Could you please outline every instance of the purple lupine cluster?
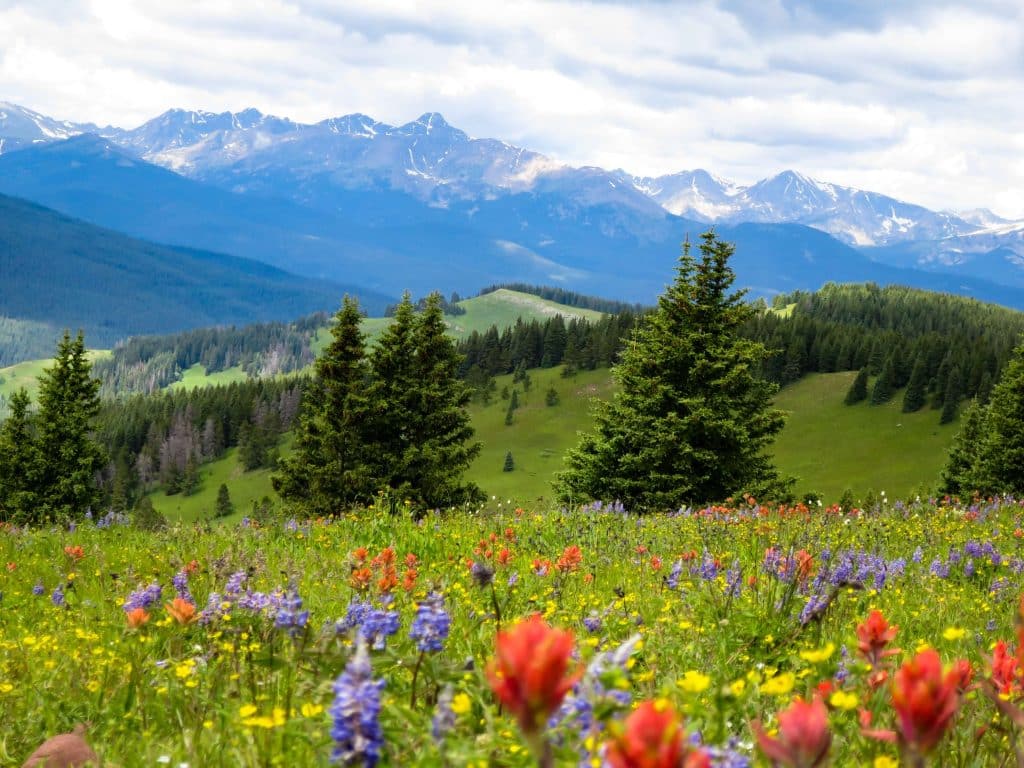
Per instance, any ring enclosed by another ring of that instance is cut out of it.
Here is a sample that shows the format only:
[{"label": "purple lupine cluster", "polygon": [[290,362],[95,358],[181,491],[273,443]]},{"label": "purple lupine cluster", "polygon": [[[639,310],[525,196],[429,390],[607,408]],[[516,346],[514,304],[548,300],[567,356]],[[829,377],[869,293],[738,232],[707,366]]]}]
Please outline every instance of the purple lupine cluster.
[{"label": "purple lupine cluster", "polygon": [[842,686],[850,674],[848,665],[849,659],[849,652],[845,644],[840,649],[840,656],[834,678],[838,685]]},{"label": "purple lupine cluster", "polygon": [[602,618],[594,612],[591,612],[591,614],[583,619],[583,623],[588,632],[592,634],[600,632],[603,626]]},{"label": "purple lupine cluster", "polygon": [[306,627],[309,616],[309,610],[302,610],[303,602],[296,587],[292,585],[280,598],[274,618],[274,623],[276,628],[286,631],[290,636],[295,637]]},{"label": "purple lupine cluster", "polygon": [[[580,735],[591,735],[604,729],[604,722],[594,714],[599,711],[606,711],[610,708],[628,708],[633,698],[629,691],[606,686],[604,682],[609,672],[618,669],[625,675],[628,663],[640,639],[640,635],[634,635],[616,648],[596,654],[590,662],[581,678],[548,720],[548,728],[553,731],[563,725],[571,725]],[[583,744],[580,748],[581,765],[589,765],[594,757],[585,746],[587,740],[581,739]]]},{"label": "purple lupine cluster", "polygon": [[203,626],[213,623],[222,619],[226,613],[222,596],[219,593],[213,592],[209,594],[206,606],[198,615],[198,622]]},{"label": "purple lupine cluster", "polygon": [[445,607],[444,597],[439,593],[431,591],[418,605],[416,614],[409,635],[417,644],[417,648],[422,652],[437,652],[441,650],[450,630],[451,619]]},{"label": "purple lupine cluster", "polygon": [[372,604],[367,601],[352,600],[347,609],[345,616],[335,622],[335,630],[338,635],[360,627],[369,613],[373,608]]},{"label": "purple lupine cluster", "polygon": [[617,500],[609,503],[598,500],[581,507],[581,512],[586,513],[598,514],[602,513],[623,515],[628,514],[623,503]]},{"label": "purple lupine cluster", "polygon": [[53,605],[59,608],[66,607],[65,594],[63,589],[59,584],[53,591],[50,598]]},{"label": "purple lupine cluster", "polygon": [[681,559],[677,559],[674,563],[672,568],[666,580],[666,585],[672,590],[678,589],[683,569],[683,562]]},{"label": "purple lupine cluster", "polygon": [[130,522],[128,516],[123,513],[109,510],[104,516],[96,520],[95,525],[97,529],[106,529],[116,525],[126,525]]},{"label": "purple lupine cluster", "polygon": [[704,744],[702,734],[698,732],[693,732],[688,740],[691,747],[701,749],[709,756],[712,768],[750,768],[753,764],[750,756],[741,751],[741,745],[737,737],[731,737],[725,746],[709,746]]},{"label": "purple lupine cluster", "polygon": [[740,563],[738,559],[736,559],[726,574],[726,581],[724,589],[726,596],[733,598],[738,598],[742,590],[742,573]]},{"label": "purple lupine cluster", "polygon": [[358,630],[358,636],[368,644],[373,650],[383,650],[386,646],[386,638],[397,633],[400,627],[400,613],[376,608],[370,602],[354,600],[349,605],[344,617],[335,622],[334,629],[337,634],[347,633],[353,630]]},{"label": "purple lupine cluster", "polygon": [[139,608],[147,609],[161,599],[162,589],[158,583],[154,582],[144,588],[133,591],[124,602],[123,609],[127,613]]},{"label": "purple lupine cluster", "polygon": [[225,593],[231,597],[240,593],[248,578],[248,577],[245,571],[237,571],[229,577],[225,587]]},{"label": "purple lupine cluster", "polygon": [[450,684],[445,686],[439,695],[434,714],[432,718],[431,732],[434,742],[439,745],[443,742],[448,733],[455,729],[456,717],[452,707],[454,692]]},{"label": "purple lupine cluster", "polygon": [[705,581],[712,581],[718,576],[719,570],[719,566],[715,558],[706,549],[703,553],[700,564],[697,571],[700,577]]},{"label": "purple lupine cluster", "polygon": [[44,584],[40,581],[35,584],[32,590],[33,595],[37,596],[41,596],[45,594],[45,588]]},{"label": "purple lupine cluster", "polygon": [[172,580],[172,584],[176,592],[178,597],[194,605],[195,601],[189,589],[188,582],[188,574],[184,569],[175,575]]},{"label": "purple lupine cluster", "polygon": [[374,768],[380,759],[383,743],[383,732],[379,722],[381,707],[381,694],[386,681],[373,679],[369,655],[364,644],[360,644],[345,670],[334,683],[335,698],[329,710],[332,721],[331,736],[335,744],[331,757],[332,762],[348,765],[360,763],[367,768]]}]

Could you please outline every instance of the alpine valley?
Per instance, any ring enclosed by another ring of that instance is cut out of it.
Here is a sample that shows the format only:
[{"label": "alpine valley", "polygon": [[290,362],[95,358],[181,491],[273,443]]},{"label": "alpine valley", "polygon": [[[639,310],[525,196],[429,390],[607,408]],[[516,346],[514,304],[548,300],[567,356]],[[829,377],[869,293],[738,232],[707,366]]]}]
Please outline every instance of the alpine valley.
[{"label": "alpine valley", "polygon": [[[817,181],[790,169],[746,187],[698,169],[653,178],[594,167],[572,167],[496,139],[474,139],[432,112],[402,126],[389,126],[359,113],[305,125],[250,109],[235,113],[171,110],[132,130],[55,120],[19,106],[0,102],[0,193],[28,201],[134,239],[174,247],[151,250],[173,260],[189,249],[258,261],[305,278],[304,290],[348,290],[376,302],[408,289],[419,296],[436,288],[471,293],[488,284],[524,281],[649,303],[663,288],[682,241],[714,225],[721,238],[736,243],[735,267],[740,284],[761,296],[819,287],[826,282],[879,282],[962,294],[1024,309],[1024,222],[1007,221],[987,211],[937,212],[880,194]],[[0,314],[11,314],[11,297],[0,287]],[[0,208],[0,218],[19,215],[13,203]],[[23,251],[13,239],[3,245],[14,256]],[[70,317],[33,318],[66,324]]]}]

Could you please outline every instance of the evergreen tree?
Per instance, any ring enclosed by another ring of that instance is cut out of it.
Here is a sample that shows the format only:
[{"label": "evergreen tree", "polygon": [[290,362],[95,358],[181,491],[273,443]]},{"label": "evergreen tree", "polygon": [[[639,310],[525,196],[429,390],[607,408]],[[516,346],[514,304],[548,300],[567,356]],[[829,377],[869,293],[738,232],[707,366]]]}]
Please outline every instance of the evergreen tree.
[{"label": "evergreen tree", "polygon": [[883,365],[880,373],[872,389],[870,401],[871,405],[880,405],[889,401],[892,397],[894,384],[893,381],[894,373],[893,358],[890,356]]},{"label": "evergreen tree", "polygon": [[554,386],[550,386],[545,395],[545,402],[547,406],[552,407],[557,405],[560,401],[560,397],[558,392]]},{"label": "evergreen tree", "polygon": [[940,424],[946,424],[952,422],[956,416],[959,402],[962,395],[962,381],[959,367],[954,366],[951,370],[944,393],[944,399],[943,406],[940,418]]},{"label": "evergreen tree", "polygon": [[514,471],[514,461],[513,456],[511,451],[509,449],[506,454],[504,461],[503,468],[503,472],[510,472]]},{"label": "evergreen tree", "polygon": [[234,509],[234,506],[230,498],[229,489],[223,482],[219,487],[215,507],[215,517],[225,517],[231,515]]},{"label": "evergreen tree", "polygon": [[447,331],[438,294],[431,294],[420,317],[414,316],[407,296],[396,312],[395,321],[378,341],[373,358],[373,383],[371,395],[375,416],[373,421],[378,477],[394,492],[411,498],[424,507],[448,506],[480,500],[483,496],[477,485],[463,481],[463,474],[480,451],[480,443],[471,442],[474,434],[466,408],[472,392],[457,376],[461,359]]},{"label": "evergreen tree", "polygon": [[148,496],[143,496],[137,503],[132,515],[132,522],[133,526],[141,530],[150,531],[158,531],[167,528],[167,520],[163,514],[156,510],[151,500]]},{"label": "evergreen tree", "polygon": [[869,373],[867,367],[863,367],[859,371],[847,393],[844,401],[846,405],[852,405],[867,399],[867,386]]},{"label": "evergreen tree", "polygon": [[1024,342],[1015,349],[1012,357],[993,390],[983,427],[980,454],[975,465],[975,479],[981,491],[1019,494],[1024,491]]},{"label": "evergreen tree", "polygon": [[9,415],[0,428],[0,520],[22,524],[31,521],[36,508],[40,469],[39,456],[36,440],[34,421],[30,409],[31,401],[26,390],[22,388],[9,398]]},{"label": "evergreen tree", "polygon": [[918,411],[924,406],[926,398],[926,381],[927,373],[923,356],[917,355],[904,396],[902,408],[903,413],[910,413]]},{"label": "evergreen tree", "polygon": [[369,371],[366,359],[364,337],[360,327],[362,317],[356,300],[346,296],[331,328],[332,340],[315,363],[316,376],[305,390],[300,411],[293,456],[281,462],[280,472],[271,479],[275,489],[285,500],[301,503],[315,513],[327,515],[347,506],[371,499],[375,490],[368,466],[365,429],[369,414],[366,393]]},{"label": "evergreen tree", "polygon": [[45,371],[40,378],[38,427],[40,464],[39,495],[39,512],[64,519],[81,517],[88,509],[97,509],[102,497],[97,478],[106,461],[105,453],[93,436],[93,421],[100,411],[99,380],[93,379],[82,333],[74,339],[66,331],[59,344],[53,366]]},{"label": "evergreen tree", "polygon": [[979,458],[983,435],[986,409],[974,400],[964,413],[959,432],[955,438],[949,452],[946,465],[942,473],[940,489],[944,493],[965,496],[976,490],[981,490],[985,484],[979,474]]},{"label": "evergreen tree", "polygon": [[636,510],[674,509],[688,502],[718,501],[743,490],[773,493],[783,485],[766,450],[785,422],[782,413],[769,407],[777,387],[756,376],[768,354],[765,345],[741,338],[740,330],[754,311],[742,302],[743,291],[729,293],[735,277],[728,263],[734,248],[709,232],[702,235],[699,261],[691,255],[689,243],[684,244],[674,284],[659,298],[657,309],[645,318],[614,372],[620,387],[613,400],[596,405],[596,432],[586,435],[566,458],[568,469],[560,475],[555,487],[563,500],[617,499]]}]

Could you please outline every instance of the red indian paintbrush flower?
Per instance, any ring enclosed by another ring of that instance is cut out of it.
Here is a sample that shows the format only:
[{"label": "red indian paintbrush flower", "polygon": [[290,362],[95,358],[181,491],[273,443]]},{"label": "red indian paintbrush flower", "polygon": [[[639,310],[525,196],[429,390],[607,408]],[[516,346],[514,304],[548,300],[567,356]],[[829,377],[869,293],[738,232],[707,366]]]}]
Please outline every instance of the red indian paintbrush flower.
[{"label": "red indian paintbrush flower", "polygon": [[645,700],[626,720],[622,732],[607,745],[605,758],[613,768],[710,768],[710,761],[706,753],[701,750],[690,750],[684,742],[683,732],[679,719],[671,706]]},{"label": "red indian paintbrush flower", "polygon": [[933,649],[925,649],[907,662],[895,673],[892,683],[892,704],[897,713],[900,740],[921,755],[927,754],[938,744],[948,727],[959,705],[958,687],[961,677],[956,669],[944,671],[938,653]]},{"label": "red indian paintbrush flower", "polygon": [[899,649],[886,649],[886,647],[896,636],[899,627],[889,624],[880,610],[874,610],[864,622],[858,625],[856,630],[858,638],[858,651],[872,666],[877,666],[882,659],[899,653]]},{"label": "red indian paintbrush flower", "polygon": [[752,724],[759,748],[774,765],[792,768],[815,768],[824,764],[833,738],[828,726],[828,711],[823,701],[816,697],[810,702],[799,698],[795,699],[789,707],[778,715],[779,733],[777,737],[769,736],[757,720]]},{"label": "red indian paintbrush flower", "polygon": [[583,669],[570,670],[570,658],[574,645],[574,636],[570,631],[552,628],[538,613],[528,619],[520,622],[507,631],[498,633],[496,644],[496,655],[488,665],[487,673],[491,687],[499,700],[516,717],[523,732],[528,735],[538,732],[582,675]]},{"label": "red indian paintbrush flower", "polygon": [[192,603],[180,597],[175,597],[173,601],[164,605],[167,611],[179,624],[186,625],[197,619],[196,606]]},{"label": "red indian paintbrush flower", "polygon": [[150,619],[150,616],[146,610],[141,607],[137,607],[126,613],[126,620],[129,628],[136,629],[140,627]]}]

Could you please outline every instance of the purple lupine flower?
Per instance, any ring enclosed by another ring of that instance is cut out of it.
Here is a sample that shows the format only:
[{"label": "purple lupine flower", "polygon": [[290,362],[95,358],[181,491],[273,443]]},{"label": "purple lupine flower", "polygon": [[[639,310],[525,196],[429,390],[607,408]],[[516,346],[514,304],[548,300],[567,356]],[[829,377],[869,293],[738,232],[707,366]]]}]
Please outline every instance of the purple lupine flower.
[{"label": "purple lupine flower", "polygon": [[235,595],[240,592],[248,577],[246,571],[237,571],[231,575],[228,579],[225,589],[226,594],[231,595]]},{"label": "purple lupine flower", "polygon": [[683,568],[683,561],[677,558],[666,580],[666,584],[670,589],[674,590],[678,589],[679,583]]},{"label": "purple lupine flower", "polygon": [[981,544],[977,541],[971,540],[966,543],[964,547],[964,553],[971,558],[980,558],[983,554],[983,549]]},{"label": "purple lupine flower", "polygon": [[373,609],[371,603],[354,600],[349,603],[345,617],[335,622],[335,632],[339,634],[361,627],[366,618]]},{"label": "purple lupine flower", "polygon": [[410,631],[410,637],[417,641],[417,647],[422,652],[439,652],[442,648],[443,642],[449,634],[451,619],[446,609],[443,596],[436,592],[431,592],[417,605],[417,612]]},{"label": "purple lupine flower", "polygon": [[602,621],[600,617],[592,613],[591,615],[583,619],[583,623],[588,632],[592,633],[596,633],[600,631],[602,627]]},{"label": "purple lupine flower", "polygon": [[177,592],[177,596],[190,603],[196,604],[190,592],[188,584],[188,573],[182,569],[172,578],[172,584]]},{"label": "purple lupine flower", "polygon": [[45,587],[41,581],[35,584],[32,590],[33,595],[38,596],[42,596],[45,592]]},{"label": "purple lupine flower", "polygon": [[223,606],[224,601],[219,593],[214,592],[209,594],[206,606],[199,614],[198,621],[201,625],[207,625],[221,619],[225,613]]},{"label": "purple lupine flower", "polygon": [[361,763],[365,768],[374,768],[379,762],[383,745],[383,733],[379,720],[381,708],[381,694],[386,681],[373,679],[369,655],[365,645],[361,643],[343,672],[334,683],[335,698],[329,710],[332,720],[331,736],[335,744],[331,757],[332,762],[348,765]]},{"label": "purple lupine flower", "polygon": [[849,670],[847,664],[849,653],[847,648],[844,644],[840,650],[840,659],[837,665],[837,669],[834,678],[839,685],[841,686],[849,676]]},{"label": "purple lupine flower", "polygon": [[725,592],[727,596],[734,598],[739,597],[742,590],[742,573],[740,567],[739,559],[736,559],[726,574],[726,579]]},{"label": "purple lupine flower", "polygon": [[912,561],[915,563],[920,563],[923,558],[923,553],[922,549],[919,545],[915,550],[912,556]]},{"label": "purple lupine flower", "polygon": [[367,641],[374,650],[383,650],[386,645],[386,637],[396,634],[400,627],[400,613],[376,609],[372,609],[367,614],[360,627],[360,637]]},{"label": "purple lupine flower", "polygon": [[431,732],[433,740],[440,745],[448,734],[456,727],[456,716],[452,708],[454,693],[451,685],[446,685],[439,695],[434,715],[433,714]]},{"label": "purple lupine flower", "polygon": [[964,563],[963,574],[968,578],[972,578],[975,574],[976,570],[974,560],[969,557]]},{"label": "purple lupine flower", "polygon": [[280,599],[278,608],[275,615],[275,627],[286,630],[290,636],[295,637],[306,627],[309,615],[309,610],[302,611],[303,602],[294,584]]},{"label": "purple lupine flower", "polygon": [[703,555],[701,564],[699,570],[699,574],[704,581],[712,581],[717,577],[719,569],[714,558],[706,550]]},{"label": "purple lupine flower", "polygon": [[53,605],[58,608],[66,606],[64,591],[59,584],[53,591],[50,598]]},{"label": "purple lupine flower", "polygon": [[518,581],[519,577],[518,572],[513,572],[508,578],[507,582],[507,586],[511,587],[516,585]]},{"label": "purple lupine flower", "polygon": [[943,563],[938,557],[932,561],[929,570],[930,574],[943,579],[948,578],[950,569],[949,564]]},{"label": "purple lupine flower", "polygon": [[124,602],[123,609],[127,613],[138,608],[148,609],[152,605],[161,599],[162,589],[158,583],[154,582],[149,586],[133,591]]},{"label": "purple lupine flower", "polygon": [[948,562],[952,565],[958,564],[962,559],[962,555],[960,551],[952,548],[950,548],[948,556]]}]

